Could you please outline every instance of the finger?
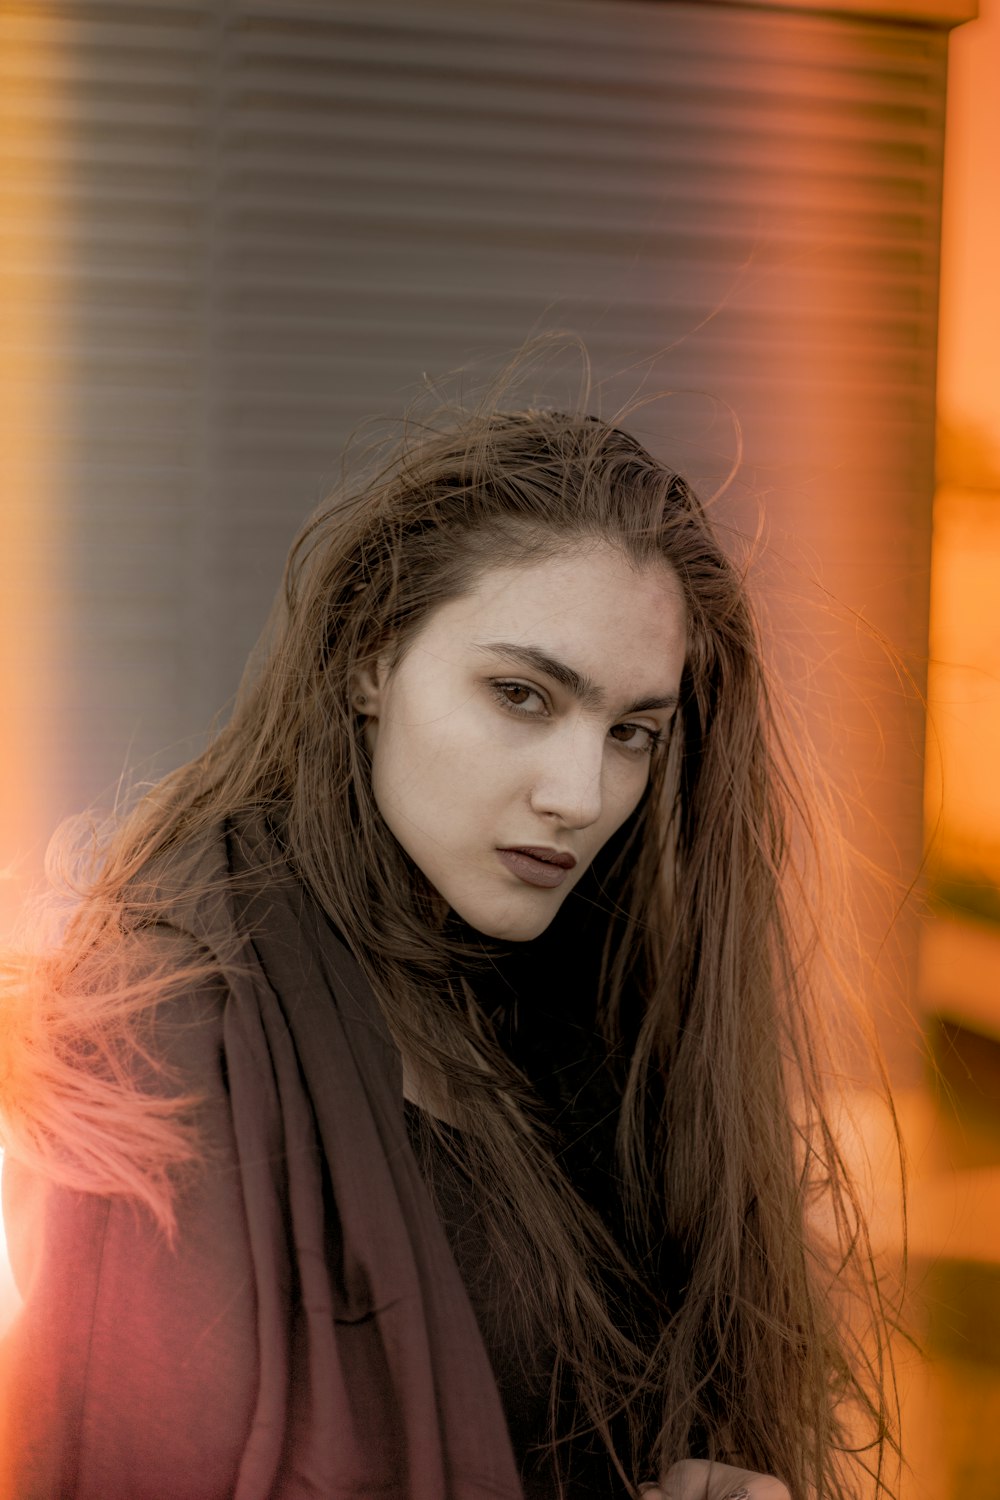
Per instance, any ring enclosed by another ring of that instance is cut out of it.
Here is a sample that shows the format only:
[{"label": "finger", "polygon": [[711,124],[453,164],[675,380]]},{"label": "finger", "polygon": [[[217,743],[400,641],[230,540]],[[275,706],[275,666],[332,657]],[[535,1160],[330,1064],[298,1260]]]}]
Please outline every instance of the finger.
[{"label": "finger", "polygon": [[663,1478],[661,1490],[663,1500],[790,1500],[789,1491],[784,1484],[773,1476],[707,1460],[689,1459],[674,1464]]}]

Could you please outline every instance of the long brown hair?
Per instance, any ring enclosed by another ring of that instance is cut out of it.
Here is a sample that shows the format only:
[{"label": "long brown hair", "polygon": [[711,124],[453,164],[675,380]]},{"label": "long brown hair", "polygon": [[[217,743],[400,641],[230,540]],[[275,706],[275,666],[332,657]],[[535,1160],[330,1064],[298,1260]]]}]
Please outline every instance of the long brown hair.
[{"label": "long brown hair", "polygon": [[[185,850],[221,821],[263,810],[279,823],[288,859],[351,946],[411,1067],[448,1097],[449,1141],[477,1184],[498,1258],[522,1293],[524,1326],[544,1328],[556,1347],[553,1408],[568,1379],[580,1411],[631,1477],[694,1452],[782,1477],[794,1493],[847,1499],[867,1469],[883,1495],[891,1420],[883,1365],[889,1337],[859,1200],[830,1123],[829,1084],[835,1054],[826,1017],[835,983],[840,1030],[852,1002],[824,926],[831,898],[817,887],[836,867],[818,848],[816,793],[793,767],[764,668],[740,560],[724,548],[692,488],[620,427],[585,415],[538,408],[504,411],[496,395],[472,413],[446,411],[407,429],[395,452],[325,503],[294,542],[277,606],[227,722],[202,754],[157,784],[97,845],[83,894],[57,950],[18,959],[5,984],[6,1081],[0,1088],[5,1143],[76,1187],[140,1197],[169,1232],[177,1170],[200,1156],[191,1100],[149,1095],[134,1085],[127,1052],[144,1012],[211,968],[203,954],[164,965],[124,935],[150,913],[140,874],[156,853]],[[434,894],[379,817],[350,682],[388,646],[397,662],[433,609],[468,590],[486,568],[542,558],[591,539],[612,543],[637,564],[667,563],[682,584],[690,643],[675,728],[639,808],[558,918],[560,944],[599,934],[591,977],[593,1029],[620,1069],[616,1149],[622,1231],[615,1235],[572,1184],[534,1082],[500,1042],[495,1014],[480,1002],[484,969],[503,957],[438,915]],[[863,1318],[844,1316],[853,1295]]]}]

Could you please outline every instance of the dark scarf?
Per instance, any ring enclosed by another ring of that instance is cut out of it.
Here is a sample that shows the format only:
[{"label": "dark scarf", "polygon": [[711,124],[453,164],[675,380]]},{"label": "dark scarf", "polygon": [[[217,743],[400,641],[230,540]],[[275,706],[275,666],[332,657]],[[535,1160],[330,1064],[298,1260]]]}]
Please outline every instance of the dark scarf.
[{"label": "dark scarf", "polygon": [[442,1229],[409,1149],[403,1118],[401,1064],[368,984],[322,911],[285,865],[275,866],[275,847],[261,824],[227,831],[206,857],[224,878],[218,896],[184,924],[203,943],[222,954],[230,992],[224,1019],[224,1048],[256,1289],[260,1388],[233,1500],[286,1500],[333,1495],[406,1495],[411,1500],[517,1500],[520,1488],[493,1376],[472,1310]]}]

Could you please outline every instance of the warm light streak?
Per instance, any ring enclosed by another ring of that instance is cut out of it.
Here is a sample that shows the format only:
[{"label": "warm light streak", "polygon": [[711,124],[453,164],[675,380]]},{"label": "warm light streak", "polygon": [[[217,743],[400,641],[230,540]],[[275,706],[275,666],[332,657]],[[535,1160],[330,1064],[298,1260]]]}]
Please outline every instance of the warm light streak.
[{"label": "warm light streak", "polygon": [[982,0],[980,17],[952,33],[950,47],[941,280],[941,315],[938,371],[940,411],[947,420],[983,430],[991,438],[1000,464],[1000,249],[1000,197],[997,168],[1000,145],[1000,7],[995,0]]},{"label": "warm light streak", "polygon": [[[927,825],[932,860],[1000,882],[1000,664],[1000,279],[1000,210],[996,166],[1000,140],[1000,8],[987,2],[979,19],[955,32],[951,40],[942,252],[938,402],[942,426],[932,582],[928,742]],[[994,1010],[1000,1023],[1000,998],[994,997]]]},{"label": "warm light streak", "polygon": [[[7,1248],[5,1229],[1,1213],[0,1216],[0,1335],[4,1331],[20,1304],[20,1300],[11,1270]],[[0,1172],[2,1174],[3,1154],[0,1150]]]},{"label": "warm light streak", "polygon": [[[1000,646],[1000,492],[952,486],[939,489],[935,504],[935,531],[932,582],[927,763],[927,822],[932,858],[954,870],[987,877],[1000,884]],[[996,1021],[1000,1026],[1000,996],[994,1001]]]},{"label": "warm light streak", "polygon": [[50,784],[57,720],[57,642],[65,592],[60,566],[62,528],[60,467],[67,423],[60,392],[66,380],[66,346],[60,298],[65,296],[66,216],[61,164],[66,150],[60,125],[57,34],[66,32],[62,20],[28,8],[0,15],[0,157],[4,164],[0,194],[0,211],[6,231],[0,242],[0,576],[0,701],[3,717],[0,738],[0,930],[6,927],[21,898],[20,872],[38,867],[52,818]]},{"label": "warm light streak", "polygon": [[[40,10],[12,13],[4,8],[0,17],[0,213],[5,232],[0,241],[0,703],[0,932],[6,932],[23,898],[23,874],[37,871],[51,821],[51,768],[58,725],[56,656],[65,591],[59,563],[61,543],[60,445],[66,437],[66,418],[60,393],[65,377],[65,336],[59,298],[65,270],[66,221],[61,165],[64,149],[58,109],[62,22]],[[19,1307],[0,1216],[0,1333]]]}]

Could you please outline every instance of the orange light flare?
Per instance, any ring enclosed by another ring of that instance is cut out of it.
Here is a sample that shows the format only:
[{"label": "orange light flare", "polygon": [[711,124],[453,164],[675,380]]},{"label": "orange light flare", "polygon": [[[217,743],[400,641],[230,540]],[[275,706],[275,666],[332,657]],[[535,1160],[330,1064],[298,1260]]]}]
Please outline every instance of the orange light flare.
[{"label": "orange light flare", "polygon": [[[63,514],[68,360],[65,321],[68,211],[63,114],[71,65],[64,21],[39,10],[2,8],[0,24],[0,214],[6,231],[0,241],[0,560],[0,699],[4,722],[0,738],[0,936],[7,936],[29,885],[38,874],[53,819],[53,746],[57,743],[59,641],[65,638],[65,518]],[[0,1329],[16,1304],[3,1237],[0,1231]]]}]

